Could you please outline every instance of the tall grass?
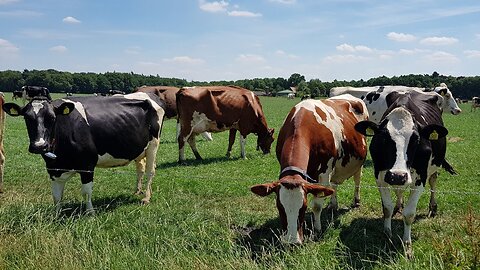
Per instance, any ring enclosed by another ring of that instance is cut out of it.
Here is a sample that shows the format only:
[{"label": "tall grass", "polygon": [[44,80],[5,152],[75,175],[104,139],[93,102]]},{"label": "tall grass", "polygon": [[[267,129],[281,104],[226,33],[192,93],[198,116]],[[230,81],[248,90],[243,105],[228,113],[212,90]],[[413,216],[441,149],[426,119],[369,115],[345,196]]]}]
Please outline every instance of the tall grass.
[{"label": "tall grass", "polygon": [[[398,215],[392,222],[393,238],[389,241],[383,234],[380,196],[375,187],[371,162],[366,163],[362,185],[362,206],[358,209],[349,209],[353,194],[353,181],[346,181],[338,190],[340,210],[336,215],[324,214],[322,219],[324,231],[319,238],[312,234],[311,214],[307,214],[306,235],[307,239],[302,246],[286,246],[277,240],[280,226],[273,196],[261,199],[248,191],[251,185],[278,179],[279,166],[273,153],[265,156],[255,150],[255,135],[250,135],[247,140],[247,160],[240,159],[238,141],[229,160],[225,156],[228,138],[227,132],[214,134],[214,141],[208,143],[199,137],[197,147],[204,158],[203,162],[195,161],[191,151],[186,150],[187,166],[177,166],[178,151],[175,139],[175,120],[165,121],[157,161],[157,172],[153,185],[153,196],[150,205],[140,206],[139,197],[132,195],[135,187],[135,165],[111,169],[96,169],[93,202],[97,213],[93,216],[86,216],[81,213],[82,202],[79,177],[74,177],[67,183],[62,214],[56,218],[50,191],[50,183],[42,158],[27,152],[28,140],[23,119],[7,117],[4,143],[7,157],[5,172],[5,193],[0,195],[0,269],[448,269],[452,268],[465,269],[478,267],[478,219],[480,215],[480,175],[477,169],[480,127],[478,123],[479,112],[471,113],[467,105],[463,105],[464,113],[458,116],[443,115],[449,131],[447,157],[461,175],[456,176],[440,173],[438,188],[439,213],[435,218],[427,218],[429,193],[425,192],[419,202],[417,219],[413,226],[413,238],[414,260],[405,260],[400,239],[403,231],[403,223]],[[278,130],[291,107],[299,101],[280,98],[261,98],[269,125]]]}]

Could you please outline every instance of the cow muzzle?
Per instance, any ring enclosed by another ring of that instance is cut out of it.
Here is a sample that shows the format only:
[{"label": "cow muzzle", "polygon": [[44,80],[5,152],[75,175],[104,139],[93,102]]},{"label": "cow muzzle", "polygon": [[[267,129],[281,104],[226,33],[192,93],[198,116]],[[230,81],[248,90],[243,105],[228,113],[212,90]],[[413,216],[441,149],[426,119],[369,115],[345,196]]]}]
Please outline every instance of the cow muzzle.
[{"label": "cow muzzle", "polygon": [[385,182],[391,185],[403,185],[407,182],[408,178],[408,173],[404,172],[396,171],[392,171],[390,170],[386,172],[385,177]]},{"label": "cow muzzle", "polygon": [[41,143],[35,142],[37,143],[31,143],[29,146],[29,152],[35,154],[43,154],[47,152],[48,150],[48,143]]},{"label": "cow muzzle", "polygon": [[462,111],[461,109],[453,109],[455,110],[451,110],[451,114],[456,115],[460,114]]}]

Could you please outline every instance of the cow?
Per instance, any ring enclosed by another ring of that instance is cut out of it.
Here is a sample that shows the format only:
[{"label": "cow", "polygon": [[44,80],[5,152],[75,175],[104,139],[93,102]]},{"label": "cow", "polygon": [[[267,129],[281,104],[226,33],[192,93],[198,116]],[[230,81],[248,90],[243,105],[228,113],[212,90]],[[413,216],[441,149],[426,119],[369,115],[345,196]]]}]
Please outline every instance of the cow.
[{"label": "cow", "polygon": [[[374,173],[379,191],[382,199],[384,223],[384,229],[387,235],[391,238],[391,220],[394,210],[389,187],[393,187],[398,197],[403,197],[403,192],[410,187],[410,194],[406,206],[402,212],[404,224],[403,242],[406,248],[407,256],[411,256],[411,227],[415,217],[417,204],[428,178],[430,186],[434,189],[436,185],[436,177],[432,177],[442,165],[445,160],[446,150],[446,136],[448,132],[443,123],[440,109],[437,105],[439,95],[429,95],[415,91],[401,93],[393,92],[387,95],[386,99],[389,106],[379,124],[372,121],[361,121],[355,125],[355,129],[363,135],[372,136],[369,149],[374,166]],[[428,211],[433,211],[437,203],[431,198]]]},{"label": "cow", "polygon": [[176,95],[178,115],[177,123],[179,152],[179,163],[185,163],[184,148],[187,141],[197,160],[202,159],[196,147],[195,140],[195,136],[205,131],[212,132],[218,132],[229,130],[229,143],[226,156],[230,157],[237,130],[240,132],[241,157],[246,159],[245,147],[247,134],[253,133],[258,136],[257,143],[257,149],[260,148],[265,155],[270,152],[271,145],[274,140],[274,129],[268,128],[266,119],[259,98],[252,92],[246,89],[236,86],[212,86],[208,87],[194,87],[182,88]]},{"label": "cow", "polygon": [[48,88],[39,86],[23,86],[21,89],[22,93],[23,93],[22,97],[27,101],[29,101],[35,98],[36,97],[45,97],[49,100],[52,100]]},{"label": "cow", "polygon": [[[3,143],[5,124],[5,115],[4,111],[0,108],[0,193],[4,193],[4,186],[3,182],[4,174],[5,154]],[[4,94],[0,91],[0,106],[2,109],[5,102],[5,98]]]},{"label": "cow", "polygon": [[22,99],[24,98],[23,93],[23,91],[21,90],[14,90],[12,94],[12,100],[17,100],[18,98]]},{"label": "cow", "polygon": [[479,107],[480,107],[480,98],[478,97],[473,97],[472,100],[471,112],[474,111],[476,111],[476,108]]},{"label": "cow", "polygon": [[457,116],[461,111],[452,94],[444,82],[442,83],[432,91],[426,88],[422,88],[402,86],[390,86],[368,87],[355,88],[353,87],[344,87],[332,88],[330,92],[331,97],[341,93],[348,93],[361,99],[366,103],[367,109],[369,112],[369,120],[370,120],[378,124],[381,118],[388,107],[386,101],[386,96],[392,92],[402,92],[417,91],[431,94],[432,95],[438,94],[442,97],[438,102],[443,112],[448,111]]},{"label": "cow", "polygon": [[146,171],[147,185],[142,203],[149,203],[151,196],[151,187],[156,165],[155,161],[164,115],[163,105],[157,96],[144,93],[134,93],[125,96],[107,97],[74,97],[51,101],[44,97],[36,97],[23,108],[14,103],[5,103],[3,109],[10,116],[24,116],[30,142],[28,151],[34,154],[40,154],[45,162],[47,171],[52,181],[52,195],[58,213],[60,209],[60,202],[62,198],[66,181],[76,173],[80,174],[82,185],[81,191],[86,203],[86,213],[94,212],[91,200],[95,167],[112,167],[128,165],[132,160],[136,161],[137,177],[137,187],[136,194],[142,193],[142,182]]},{"label": "cow", "polygon": [[301,101],[308,99],[312,98],[311,97],[311,95],[310,94],[306,94],[301,97]]},{"label": "cow", "polygon": [[251,191],[260,196],[265,196],[276,193],[276,203],[282,226],[286,233],[283,239],[289,243],[300,244],[303,240],[303,226],[307,202],[307,194],[313,194],[314,227],[317,232],[321,231],[320,217],[326,196],[332,195],[329,207],[335,210],[338,206],[335,189],[337,185],[342,183],[350,177],[354,175],[355,187],[354,205],[358,206],[360,201],[359,188],[362,167],[367,153],[367,147],[365,137],[354,130],[355,124],[368,118],[368,114],[365,105],[361,100],[350,95],[343,95],[325,100],[315,100],[311,99],[302,101],[293,107],[284,122],[279,134],[276,149],[277,160],[280,164],[280,170],[279,181],[251,186]]},{"label": "cow", "polygon": [[124,91],[112,89],[110,90],[108,90],[106,94],[106,95],[110,96],[117,95],[125,95],[126,93]]},{"label": "cow", "polygon": [[[167,86],[141,86],[134,91],[139,92],[151,93],[156,95],[162,100],[165,105],[165,118],[169,119],[173,119],[173,118],[177,119],[178,113],[177,114],[176,94],[181,89],[177,87]],[[209,132],[203,132],[202,135],[206,140],[210,141],[214,140]],[[178,129],[177,131],[177,139],[178,137]]]},{"label": "cow", "polygon": [[287,95],[287,99],[294,99],[295,98],[295,94],[294,93],[290,93]]}]

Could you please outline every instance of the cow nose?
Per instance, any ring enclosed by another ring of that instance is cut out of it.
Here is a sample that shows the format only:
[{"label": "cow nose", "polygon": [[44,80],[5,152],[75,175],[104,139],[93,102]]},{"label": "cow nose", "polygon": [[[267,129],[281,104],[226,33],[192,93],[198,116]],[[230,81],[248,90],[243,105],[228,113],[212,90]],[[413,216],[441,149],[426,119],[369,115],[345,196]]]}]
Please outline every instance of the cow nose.
[{"label": "cow nose", "polygon": [[29,147],[29,152],[35,154],[41,154],[46,152],[48,147],[48,146],[46,143],[41,145],[37,144],[30,144]]},{"label": "cow nose", "polygon": [[452,110],[451,112],[453,115],[457,115],[461,113],[463,111],[460,109],[454,109],[456,110]]},{"label": "cow nose", "polygon": [[397,172],[387,171],[385,175],[385,182],[391,185],[403,185],[407,182],[408,176],[409,175],[405,172]]}]

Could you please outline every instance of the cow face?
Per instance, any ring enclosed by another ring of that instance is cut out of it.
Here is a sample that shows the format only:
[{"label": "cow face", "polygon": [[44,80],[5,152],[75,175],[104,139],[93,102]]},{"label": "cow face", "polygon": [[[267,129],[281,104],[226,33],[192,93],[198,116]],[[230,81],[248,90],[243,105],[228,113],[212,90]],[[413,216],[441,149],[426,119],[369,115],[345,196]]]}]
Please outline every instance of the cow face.
[{"label": "cow face", "polygon": [[63,115],[68,115],[74,108],[74,103],[62,103],[59,107],[54,107],[50,101],[43,99],[34,99],[23,108],[14,103],[8,103],[4,104],[3,109],[6,113],[12,116],[23,116],[25,121],[29,138],[30,139],[29,152],[36,154],[42,154],[50,151],[51,145],[53,138],[53,133],[55,125],[56,115],[60,114]]},{"label": "cow face", "polygon": [[270,153],[271,145],[273,143],[274,139],[274,129],[268,129],[266,134],[260,135],[259,133],[257,140],[257,150],[261,149],[262,150],[264,154],[266,154]]},{"label": "cow face", "polygon": [[443,97],[444,101],[443,100],[442,109],[444,111],[450,111],[453,115],[457,115],[462,112],[461,111],[451,92],[443,82],[439,87],[436,87],[434,91]]},{"label": "cow face", "polygon": [[286,176],[276,182],[256,185],[251,187],[252,192],[260,196],[266,196],[272,193],[276,193],[276,204],[279,214],[281,225],[286,234],[281,238],[288,243],[295,244],[301,244],[303,241],[303,228],[305,213],[307,206],[307,194],[312,194],[318,197],[325,197],[330,195],[334,192],[333,189],[318,185],[309,183],[300,178],[300,176],[296,175],[294,176]]},{"label": "cow face", "polygon": [[[422,127],[418,126],[409,111],[402,107],[395,109],[384,118],[380,125],[378,125],[370,121],[361,121],[355,125],[355,129],[362,134],[366,136],[373,136],[370,145],[370,153],[374,164],[375,176],[379,182],[384,182],[390,185],[410,185],[414,180],[411,174],[411,167],[420,170],[418,164],[427,165],[431,155],[431,148],[429,140],[437,140],[447,135],[448,131],[442,126],[433,124]],[[416,165],[411,164],[416,161]]]}]

